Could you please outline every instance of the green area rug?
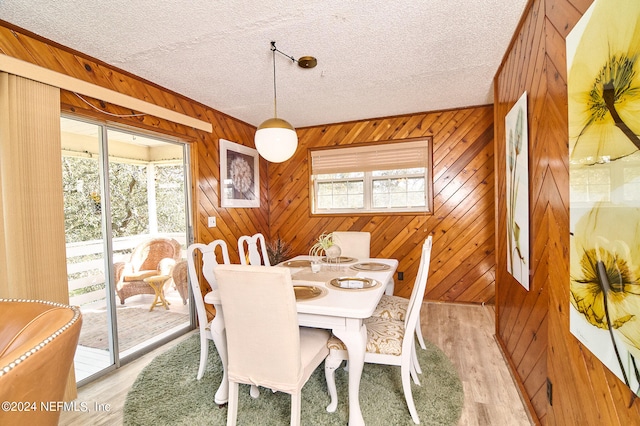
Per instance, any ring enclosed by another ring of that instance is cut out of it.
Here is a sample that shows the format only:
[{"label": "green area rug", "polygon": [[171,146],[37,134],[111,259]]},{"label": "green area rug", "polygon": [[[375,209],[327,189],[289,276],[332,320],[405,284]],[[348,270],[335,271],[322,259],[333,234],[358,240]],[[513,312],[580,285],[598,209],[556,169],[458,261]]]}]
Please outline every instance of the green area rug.
[{"label": "green area rug", "polygon": [[[222,376],[221,363],[214,345],[210,341],[208,365],[204,376],[200,381],[196,380],[199,361],[199,335],[195,334],[188,339],[158,356],[140,373],[127,396],[124,408],[124,425],[226,425],[227,406],[219,407],[214,401],[214,395]],[[463,404],[463,390],[455,369],[444,353],[428,341],[427,350],[418,349],[418,356],[423,373],[420,377],[422,386],[412,385],[413,396],[421,422],[425,425],[457,425]],[[361,380],[360,399],[364,420],[369,425],[413,425],[404,399],[399,367],[365,364]],[[341,368],[336,371],[336,382],[339,399],[338,409],[333,413],[325,412],[329,401],[322,363],[302,389],[302,425],[344,425],[348,423],[347,373]],[[290,395],[261,388],[260,398],[254,399],[249,396],[249,385],[240,385],[238,417],[237,425],[288,425],[290,418]]]}]

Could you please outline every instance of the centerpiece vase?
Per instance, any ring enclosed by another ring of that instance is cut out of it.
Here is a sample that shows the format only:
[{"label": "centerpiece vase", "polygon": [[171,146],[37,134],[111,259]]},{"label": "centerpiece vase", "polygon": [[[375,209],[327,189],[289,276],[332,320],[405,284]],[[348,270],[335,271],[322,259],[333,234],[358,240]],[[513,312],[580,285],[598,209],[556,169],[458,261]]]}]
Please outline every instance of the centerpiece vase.
[{"label": "centerpiece vase", "polygon": [[337,259],[341,254],[341,248],[337,245],[334,244],[326,249],[325,248],[325,253],[328,259],[331,260]]}]

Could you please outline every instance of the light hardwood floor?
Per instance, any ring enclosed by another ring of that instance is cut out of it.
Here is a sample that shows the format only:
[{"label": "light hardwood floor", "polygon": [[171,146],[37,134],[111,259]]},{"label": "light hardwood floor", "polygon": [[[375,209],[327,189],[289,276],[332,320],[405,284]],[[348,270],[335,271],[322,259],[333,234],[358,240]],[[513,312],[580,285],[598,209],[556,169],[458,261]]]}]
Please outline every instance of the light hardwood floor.
[{"label": "light hardwood floor", "polygon": [[459,425],[470,426],[525,426],[532,425],[506,363],[495,340],[495,312],[493,306],[487,306],[435,303],[426,303],[421,310],[421,324],[424,337],[440,348],[455,365],[464,389],[465,400]]},{"label": "light hardwood floor", "polygon": [[[425,303],[422,310],[422,329],[425,338],[432,342],[445,352],[457,369],[463,386],[465,397],[463,410],[459,425],[479,426],[492,425],[528,426],[532,424],[528,417],[515,385],[494,338],[494,311],[492,306],[483,306],[437,303]],[[127,392],[140,371],[157,355],[183,340],[186,336],[178,339],[154,351],[110,374],[80,388],[78,394],[77,403],[86,403],[89,412],[62,412],[60,425],[70,426],[74,425],[83,426],[89,424],[93,426],[122,424],[122,411]],[[105,407],[105,403],[109,405],[109,410],[96,411],[96,405]]]}]

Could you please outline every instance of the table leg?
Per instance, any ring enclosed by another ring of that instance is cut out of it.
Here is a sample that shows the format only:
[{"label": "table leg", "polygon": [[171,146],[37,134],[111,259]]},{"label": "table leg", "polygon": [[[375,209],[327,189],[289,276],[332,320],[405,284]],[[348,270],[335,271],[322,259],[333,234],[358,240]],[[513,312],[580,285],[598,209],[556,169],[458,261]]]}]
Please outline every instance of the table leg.
[{"label": "table leg", "polygon": [[340,339],[345,344],[348,354],[348,362],[349,366],[348,379],[349,405],[349,426],[364,426],[364,421],[361,410],[359,400],[359,388],[361,376],[364,364],[364,359],[366,348],[367,334],[366,327],[361,320],[353,319],[347,319],[347,328],[343,330],[333,330],[334,335]]},{"label": "table leg", "polygon": [[158,296],[157,292],[154,285],[150,284],[149,284],[154,290],[155,292],[154,299],[150,307],[149,312],[150,312],[157,306]]},{"label": "table leg", "polygon": [[228,381],[227,364],[228,360],[227,353],[224,318],[221,305],[214,305],[216,309],[216,314],[211,323],[211,331],[212,337],[222,363],[223,373],[223,377],[218,389],[215,394],[214,400],[219,406],[228,402],[229,383]]},{"label": "table leg", "polygon": [[154,300],[151,305],[149,311],[151,311],[157,306],[164,306],[166,310],[169,310],[168,303],[164,297],[162,291],[163,283],[159,285],[157,283],[153,283],[149,282],[149,285],[153,288],[155,293]]},{"label": "table leg", "polygon": [[163,303],[166,310],[170,310],[169,309],[170,302],[166,300],[166,299],[163,292],[162,287],[160,290],[160,297]]}]

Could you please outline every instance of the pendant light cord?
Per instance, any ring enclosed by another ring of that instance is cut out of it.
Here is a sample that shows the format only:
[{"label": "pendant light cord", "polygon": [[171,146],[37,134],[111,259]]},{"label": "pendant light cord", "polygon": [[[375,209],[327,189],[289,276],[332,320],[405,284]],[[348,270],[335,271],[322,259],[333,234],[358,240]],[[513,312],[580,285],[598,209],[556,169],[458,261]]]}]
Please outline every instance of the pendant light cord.
[{"label": "pendant light cord", "polygon": [[[277,52],[281,54],[289,59],[294,63],[296,63],[303,68],[311,68],[315,67],[317,62],[315,58],[308,56],[303,57],[297,60],[292,56],[288,55],[281,51],[277,49],[275,41],[271,41],[272,60],[273,64],[274,94],[274,118],[277,118],[277,95],[276,72],[275,53]],[[302,61],[304,58],[304,64]]]},{"label": "pendant light cord", "polygon": [[276,76],[275,54],[275,53],[277,49],[275,45],[275,41],[271,42],[272,49],[271,47],[272,55],[273,68],[274,90],[274,118],[277,118],[277,97]]}]

